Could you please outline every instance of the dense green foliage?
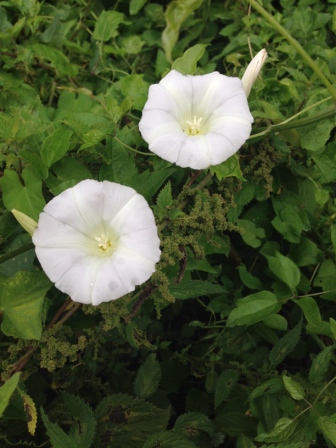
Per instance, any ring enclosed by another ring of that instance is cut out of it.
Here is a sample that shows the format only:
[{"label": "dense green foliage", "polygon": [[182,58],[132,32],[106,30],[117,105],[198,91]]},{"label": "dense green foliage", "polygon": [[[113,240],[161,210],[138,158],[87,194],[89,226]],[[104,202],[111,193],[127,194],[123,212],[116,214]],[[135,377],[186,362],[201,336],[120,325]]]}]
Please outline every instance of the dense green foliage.
[{"label": "dense green foliage", "polygon": [[[291,448],[336,446],[336,370],[334,349],[336,342],[336,212],[335,191],[336,173],[335,112],[336,52],[336,0],[286,0],[260,2],[285,32],[244,0],[109,1],[105,0],[9,0],[0,2],[0,148],[1,178],[0,255],[0,368],[2,372],[0,394],[0,446],[51,446],[55,448],[115,448],[272,447]],[[37,220],[47,200],[87,178],[112,181],[133,187],[151,204],[158,225],[162,256],[153,277],[132,294],[97,307],[77,305],[55,288],[39,267],[30,238],[9,212],[14,208]],[[204,74],[217,70],[225,75],[241,77],[250,59],[249,45],[255,53],[265,47],[270,55],[248,99],[255,120],[251,138],[232,159],[202,172],[179,168],[150,153],[137,128],[150,84],[157,83],[172,67],[186,74]],[[290,39],[302,45],[302,55]],[[303,55],[310,55],[316,66]]]}]

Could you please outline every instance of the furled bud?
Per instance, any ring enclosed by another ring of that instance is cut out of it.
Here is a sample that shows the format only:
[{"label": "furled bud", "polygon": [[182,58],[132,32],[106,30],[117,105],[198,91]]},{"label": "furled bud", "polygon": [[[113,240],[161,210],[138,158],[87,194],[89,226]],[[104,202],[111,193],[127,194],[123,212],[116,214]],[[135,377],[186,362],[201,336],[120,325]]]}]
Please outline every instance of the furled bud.
[{"label": "furled bud", "polygon": [[247,97],[249,96],[250,92],[255,81],[258,76],[260,71],[263,66],[266,59],[268,55],[265,49],[263,49],[257,53],[257,54],[252,60],[248,66],[243,76],[241,82],[242,80],[243,87]]},{"label": "furled bud", "polygon": [[25,214],[13,208],[12,212],[14,216],[21,226],[32,236],[36,229],[38,225],[34,220]]}]

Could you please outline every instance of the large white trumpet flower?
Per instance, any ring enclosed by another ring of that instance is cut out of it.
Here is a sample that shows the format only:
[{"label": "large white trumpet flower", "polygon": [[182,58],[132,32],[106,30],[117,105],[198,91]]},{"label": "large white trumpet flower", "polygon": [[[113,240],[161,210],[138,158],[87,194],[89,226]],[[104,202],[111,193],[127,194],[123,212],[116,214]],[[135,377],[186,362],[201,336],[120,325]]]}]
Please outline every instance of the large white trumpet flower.
[{"label": "large white trumpet flower", "polygon": [[155,265],[160,259],[159,240],[153,214],[145,199],[131,188],[107,181],[102,182],[86,180],[66,190],[47,204],[40,215],[37,228],[33,235],[33,241],[36,247],[36,253],[43,269],[58,289],[67,294],[75,301],[83,303],[96,305],[116,299],[134,290],[136,285],[140,285],[147,280],[155,270]]}]

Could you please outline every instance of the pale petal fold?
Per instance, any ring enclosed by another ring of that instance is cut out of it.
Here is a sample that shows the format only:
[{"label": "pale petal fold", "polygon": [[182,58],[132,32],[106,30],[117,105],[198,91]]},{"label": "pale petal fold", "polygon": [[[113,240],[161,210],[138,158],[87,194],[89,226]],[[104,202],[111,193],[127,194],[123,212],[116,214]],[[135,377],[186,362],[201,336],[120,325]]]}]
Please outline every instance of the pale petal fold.
[{"label": "pale petal fold", "polygon": [[160,259],[160,243],[157,233],[154,216],[145,199],[131,188],[107,181],[101,182],[90,180],[85,180],[51,200],[45,207],[39,218],[38,225],[33,235],[37,256],[43,269],[58,289],[67,294],[75,301],[95,305],[117,299],[134,290],[136,286],[148,280],[155,270],[155,265]]},{"label": "pale petal fold", "polygon": [[217,72],[197,76],[183,75],[173,69],[159,83],[150,87],[149,91],[148,100],[145,105],[139,125],[142,136],[149,145],[150,150],[169,162],[175,163],[179,166],[197,169],[202,169],[222,163],[238,151],[250,135],[253,118],[249,110],[246,95],[240,79],[224,76]]}]

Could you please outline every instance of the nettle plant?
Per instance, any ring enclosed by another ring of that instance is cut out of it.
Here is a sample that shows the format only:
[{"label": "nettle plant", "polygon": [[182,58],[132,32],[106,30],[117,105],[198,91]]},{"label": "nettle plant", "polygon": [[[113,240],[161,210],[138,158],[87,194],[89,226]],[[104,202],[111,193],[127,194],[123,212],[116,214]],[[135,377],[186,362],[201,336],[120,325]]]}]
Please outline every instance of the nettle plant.
[{"label": "nettle plant", "polygon": [[178,0],[157,3],[147,0],[115,1],[80,0],[48,2],[11,0],[0,3],[0,122],[2,211],[0,217],[0,276],[1,344],[0,446],[51,446],[57,448],[111,447],[115,448],[270,447],[294,448],[336,446],[335,354],[336,324],[336,239],[334,186],[336,171],[334,131],[336,94],[334,1],[280,0],[277,11],[270,1],[226,1]]}]

